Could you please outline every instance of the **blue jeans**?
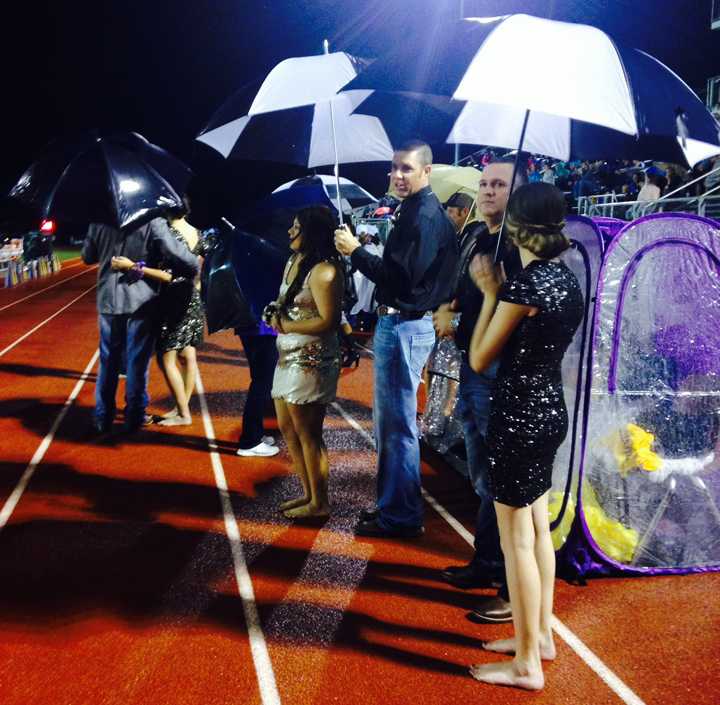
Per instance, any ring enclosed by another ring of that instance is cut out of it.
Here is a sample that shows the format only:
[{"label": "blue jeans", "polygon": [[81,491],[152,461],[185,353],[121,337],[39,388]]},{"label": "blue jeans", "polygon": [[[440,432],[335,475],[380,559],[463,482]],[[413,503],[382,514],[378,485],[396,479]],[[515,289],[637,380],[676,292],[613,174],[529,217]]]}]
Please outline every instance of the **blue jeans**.
[{"label": "blue jeans", "polygon": [[475,373],[464,359],[461,366],[458,399],[458,411],[463,425],[469,474],[472,485],[481,502],[476,519],[475,540],[475,554],[472,563],[479,571],[502,574],[504,567],[496,515],[492,495],[490,491],[488,474],[489,466],[486,436],[490,410],[491,394],[498,367],[498,362],[493,363],[484,373]]},{"label": "blue jeans", "polygon": [[374,428],[377,451],[377,507],[379,511],[378,524],[387,529],[421,527],[423,519],[423,505],[421,493],[420,456],[417,421],[417,391],[422,371],[435,341],[435,336],[432,321],[428,316],[415,320],[405,320],[396,314],[379,317],[374,336],[374,395],[373,410]]},{"label": "blue jeans", "polygon": [[149,317],[142,315],[123,314],[117,315],[99,314],[100,342],[100,362],[95,395],[96,399],[95,418],[96,425],[108,427],[112,424],[116,410],[115,397],[124,354],[126,358],[125,425],[129,428],[135,428],[142,424],[149,399],[147,392],[148,368],[155,341],[153,320]]}]

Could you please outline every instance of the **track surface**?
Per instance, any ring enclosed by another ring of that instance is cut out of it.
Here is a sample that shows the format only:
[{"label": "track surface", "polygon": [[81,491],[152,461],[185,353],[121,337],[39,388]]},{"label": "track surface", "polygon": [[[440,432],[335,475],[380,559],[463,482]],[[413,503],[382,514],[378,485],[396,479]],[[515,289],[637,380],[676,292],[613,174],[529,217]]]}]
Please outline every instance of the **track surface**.
[{"label": "track surface", "polygon": [[[559,658],[546,667],[547,688],[537,695],[481,685],[467,676],[467,665],[493,659],[479,648],[479,641],[508,635],[510,625],[476,626],[463,617],[480,593],[456,591],[438,580],[438,569],[470,558],[468,541],[434,509],[427,507],[425,536],[418,541],[357,540],[352,531],[357,512],[373,503],[374,457],[370,443],[372,376],[368,358],[341,379],[337,406],[330,408],[326,438],[330,450],[332,518],[323,525],[295,525],[276,512],[276,504],[299,490],[285,451],[270,459],[241,459],[234,454],[248,372],[238,339],[226,332],[209,338],[199,354],[203,397],[194,399],[194,425],[176,429],[151,427],[133,437],[116,435],[101,443],[87,435],[93,400],[97,336],[93,269],[72,263],[56,276],[0,293],[0,629],[0,702],[4,705],[185,705],[256,703],[535,703],[585,705],[625,703],[669,704],[716,703],[720,672],[720,575],[596,580],[581,588],[557,581],[555,615],[581,644],[573,648],[558,636]],[[423,463],[425,489],[467,530],[472,531],[473,497],[462,479],[433,457]],[[154,364],[151,373],[152,412],[167,410],[170,401]]]}]

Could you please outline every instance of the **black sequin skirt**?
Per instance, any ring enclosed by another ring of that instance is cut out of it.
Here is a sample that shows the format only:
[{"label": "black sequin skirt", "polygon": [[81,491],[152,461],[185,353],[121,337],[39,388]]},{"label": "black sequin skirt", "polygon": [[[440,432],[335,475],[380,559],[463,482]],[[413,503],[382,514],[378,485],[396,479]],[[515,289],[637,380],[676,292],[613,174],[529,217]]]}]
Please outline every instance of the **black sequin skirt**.
[{"label": "black sequin skirt", "polygon": [[203,342],[205,321],[202,303],[198,290],[193,285],[189,287],[170,286],[161,298],[161,320],[157,344],[157,350],[160,354],[173,350],[180,350],[190,346],[197,348]]},{"label": "black sequin skirt", "polygon": [[491,490],[496,502],[515,507],[529,506],[551,488],[554,460],[558,449],[566,436],[568,428],[568,415],[561,389],[548,390],[542,394],[521,394],[520,390],[502,387],[494,392],[487,436],[489,455],[489,475]]}]

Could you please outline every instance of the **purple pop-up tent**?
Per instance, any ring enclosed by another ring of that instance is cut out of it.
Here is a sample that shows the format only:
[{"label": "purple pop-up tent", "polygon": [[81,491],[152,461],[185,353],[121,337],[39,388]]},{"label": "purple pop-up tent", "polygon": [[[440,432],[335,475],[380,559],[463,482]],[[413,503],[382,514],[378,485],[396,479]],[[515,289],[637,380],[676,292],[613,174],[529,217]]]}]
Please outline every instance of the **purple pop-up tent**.
[{"label": "purple pop-up tent", "polygon": [[[585,263],[591,279],[598,282],[589,334],[578,333],[578,345],[591,342],[588,359],[571,347],[564,368],[571,422],[569,438],[557,457],[552,501],[555,546],[563,545],[560,561],[580,574],[619,572],[646,574],[720,570],[720,224],[707,219],[675,213],[646,216],[625,226],[608,245],[597,280],[593,277],[592,260]],[[588,233],[588,222],[571,225]],[[581,267],[573,267],[583,285]],[[576,257],[577,248],[565,257]]]}]

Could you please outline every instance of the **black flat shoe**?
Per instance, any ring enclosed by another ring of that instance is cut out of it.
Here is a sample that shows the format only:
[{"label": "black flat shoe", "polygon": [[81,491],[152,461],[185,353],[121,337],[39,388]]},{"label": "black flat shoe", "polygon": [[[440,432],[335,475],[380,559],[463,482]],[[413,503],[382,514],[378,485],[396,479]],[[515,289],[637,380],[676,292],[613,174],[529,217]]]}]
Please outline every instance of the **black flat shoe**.
[{"label": "black flat shoe", "polygon": [[500,597],[496,596],[486,598],[480,602],[478,606],[466,615],[467,620],[475,623],[486,624],[508,623],[512,621],[512,611],[511,604]]},{"label": "black flat shoe", "polygon": [[402,539],[409,538],[418,538],[424,534],[424,527],[405,527],[389,529],[384,527],[379,524],[378,519],[372,519],[374,520],[362,521],[356,526],[355,532],[356,536],[383,538],[398,538]]},{"label": "black flat shoe", "polygon": [[451,566],[443,570],[440,575],[441,579],[445,582],[460,589],[487,588],[500,588],[504,579],[500,576],[480,570],[471,564],[463,566]]},{"label": "black flat shoe", "polygon": [[372,521],[376,519],[379,515],[379,510],[376,508],[369,510],[362,510],[359,515],[359,521],[361,522]]}]

